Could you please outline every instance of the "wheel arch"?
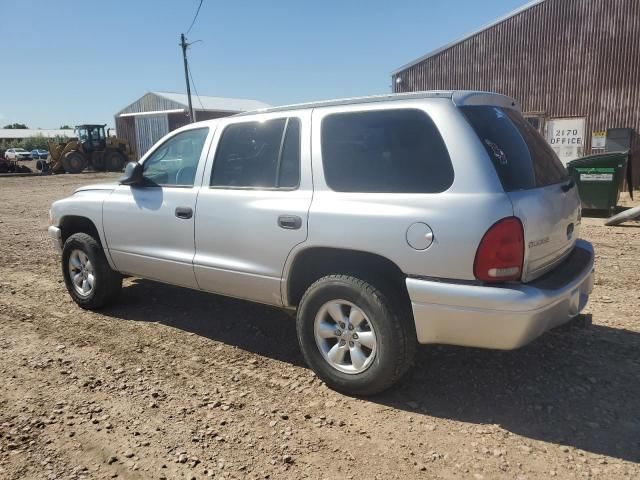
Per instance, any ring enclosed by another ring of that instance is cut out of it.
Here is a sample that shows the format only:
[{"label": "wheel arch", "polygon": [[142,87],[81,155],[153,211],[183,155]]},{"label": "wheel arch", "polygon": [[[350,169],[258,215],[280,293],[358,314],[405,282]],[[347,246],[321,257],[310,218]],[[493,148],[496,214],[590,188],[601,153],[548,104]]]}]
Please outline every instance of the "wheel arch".
[{"label": "wheel arch", "polygon": [[283,302],[286,307],[297,307],[305,291],[318,279],[330,274],[343,274],[352,275],[374,283],[383,288],[392,287],[399,295],[402,300],[410,301],[406,285],[406,274],[391,260],[381,255],[365,251],[326,247],[310,247],[296,253],[284,278],[283,293]]},{"label": "wheel arch", "polygon": [[76,233],[87,233],[97,240],[101,245],[104,248],[97,228],[93,221],[87,217],[76,215],[66,215],[60,219],[59,226],[61,233],[63,243],[72,235]]},{"label": "wheel arch", "polygon": [[88,216],[78,215],[63,215],[58,222],[58,226],[61,231],[61,235],[62,245],[72,235],[76,233],[86,233],[92,236],[99,243],[103,250],[110,266],[113,270],[117,270],[109,252],[106,240],[103,236],[103,232],[97,226],[96,222]]}]

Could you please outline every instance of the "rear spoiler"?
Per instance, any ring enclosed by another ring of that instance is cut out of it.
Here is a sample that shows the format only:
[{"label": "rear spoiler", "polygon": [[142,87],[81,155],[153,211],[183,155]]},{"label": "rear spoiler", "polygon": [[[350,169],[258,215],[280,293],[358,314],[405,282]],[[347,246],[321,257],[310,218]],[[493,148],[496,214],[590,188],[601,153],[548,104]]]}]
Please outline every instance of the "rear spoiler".
[{"label": "rear spoiler", "polygon": [[520,104],[513,98],[500,94],[488,92],[466,91],[455,91],[452,96],[452,101],[457,106],[476,106],[480,105],[487,106],[495,106],[514,109],[521,111]]}]

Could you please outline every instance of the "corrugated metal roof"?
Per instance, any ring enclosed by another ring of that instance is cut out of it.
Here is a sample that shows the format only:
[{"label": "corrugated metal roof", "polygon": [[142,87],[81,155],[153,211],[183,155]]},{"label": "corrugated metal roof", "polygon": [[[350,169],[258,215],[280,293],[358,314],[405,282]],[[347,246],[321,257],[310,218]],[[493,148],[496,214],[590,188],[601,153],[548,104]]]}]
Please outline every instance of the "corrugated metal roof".
[{"label": "corrugated metal roof", "polygon": [[19,139],[31,137],[41,136],[49,138],[60,136],[63,137],[74,137],[74,129],[0,129],[0,139]]},{"label": "corrugated metal roof", "polygon": [[438,48],[402,66],[391,72],[391,75],[395,75],[419,63],[444,51],[455,45],[464,41],[511,18],[547,0],[533,0],[528,3],[497,19],[461,37]]},{"label": "corrugated metal roof", "polygon": [[[147,93],[135,101],[116,113],[116,117],[122,114],[148,113],[155,112],[160,113],[166,110],[172,110],[181,108],[186,111],[188,108],[188,99],[186,94],[169,92],[152,91]],[[194,110],[199,111],[212,111],[232,114],[269,107],[272,105],[259,101],[250,99],[241,99],[221,97],[201,96],[192,95],[192,102]]]},{"label": "corrugated metal roof", "polygon": [[[192,95],[192,102],[194,110],[209,110],[227,112],[242,112],[270,107],[271,105],[257,100],[207,96],[200,96]],[[163,97],[169,100],[183,105],[188,108],[188,99],[186,94],[178,93],[153,91],[153,94]]]}]

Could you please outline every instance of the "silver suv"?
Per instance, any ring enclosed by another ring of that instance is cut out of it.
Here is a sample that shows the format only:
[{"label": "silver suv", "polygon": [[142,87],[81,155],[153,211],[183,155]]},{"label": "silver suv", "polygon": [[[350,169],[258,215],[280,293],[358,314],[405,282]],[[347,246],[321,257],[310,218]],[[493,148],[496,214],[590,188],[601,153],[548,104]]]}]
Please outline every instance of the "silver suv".
[{"label": "silver suv", "polygon": [[440,91],[332,101],[275,108],[188,125],[165,136],[137,163],[130,163],[119,182],[84,187],[52,205],[49,232],[61,250],[64,280],[72,298],[83,308],[98,309],[117,299],[125,274],[281,307],[297,312],[297,331],[302,352],[310,367],[332,388],[352,394],[372,394],[393,385],[410,366],[417,344],[446,344],[514,350],[577,315],[584,308],[593,285],[593,249],[578,237],[581,215],[577,189],[553,151],[521,115],[514,99],[491,93]]}]

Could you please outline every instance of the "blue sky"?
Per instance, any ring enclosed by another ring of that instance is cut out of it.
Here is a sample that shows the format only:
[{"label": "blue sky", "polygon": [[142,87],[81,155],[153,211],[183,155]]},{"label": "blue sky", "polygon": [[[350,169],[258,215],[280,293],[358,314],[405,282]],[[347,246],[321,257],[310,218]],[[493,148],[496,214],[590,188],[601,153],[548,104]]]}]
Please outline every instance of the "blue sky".
[{"label": "blue sky", "polygon": [[[190,41],[203,40],[189,48],[191,68],[198,94],[257,99],[274,105],[339,97],[385,93],[390,91],[390,71],[524,4],[527,0],[426,0],[386,1],[324,0],[308,1],[270,0],[204,0],[197,22],[188,36]],[[150,90],[185,92],[185,84],[178,35],[189,27],[200,0],[0,0],[2,66],[0,70],[0,124],[22,122],[33,128],[58,128],[62,123],[101,122],[112,124],[114,113]]]}]

